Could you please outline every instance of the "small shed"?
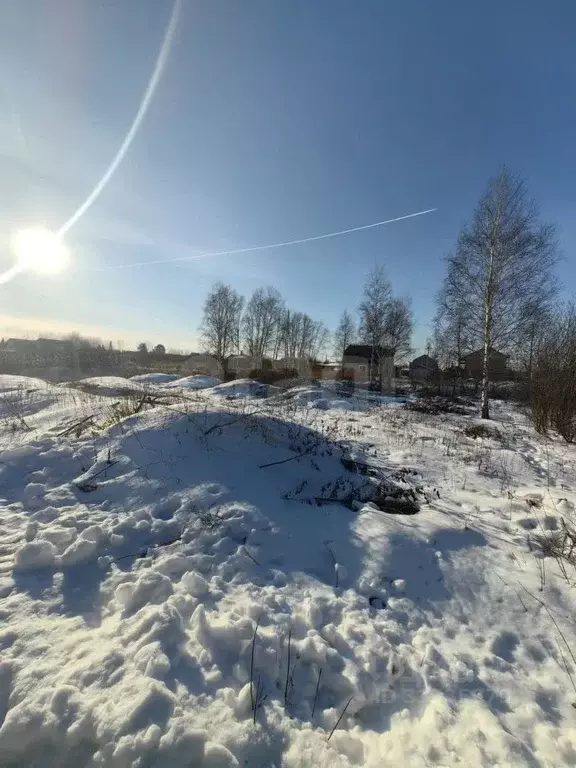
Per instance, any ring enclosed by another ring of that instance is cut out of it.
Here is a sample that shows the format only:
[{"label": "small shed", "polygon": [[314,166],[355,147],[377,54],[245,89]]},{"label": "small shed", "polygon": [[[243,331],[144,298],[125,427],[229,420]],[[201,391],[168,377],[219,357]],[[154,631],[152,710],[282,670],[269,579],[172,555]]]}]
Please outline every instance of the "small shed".
[{"label": "small shed", "polygon": [[358,344],[346,346],[342,360],[342,369],[344,376],[358,383],[370,383],[374,378],[378,378],[382,392],[392,392],[392,382],[394,374],[394,351],[389,347]]},{"label": "small shed", "polygon": [[213,356],[206,354],[192,353],[189,357],[185,359],[180,368],[180,372],[183,376],[196,375],[206,375],[221,378],[223,378],[223,368],[219,361]]}]

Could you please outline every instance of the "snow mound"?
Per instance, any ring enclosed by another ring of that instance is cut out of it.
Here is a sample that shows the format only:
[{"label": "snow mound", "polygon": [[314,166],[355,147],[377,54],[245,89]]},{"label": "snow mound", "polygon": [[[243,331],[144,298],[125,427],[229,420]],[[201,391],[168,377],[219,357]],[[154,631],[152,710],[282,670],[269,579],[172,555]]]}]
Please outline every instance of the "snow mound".
[{"label": "snow mound", "polygon": [[298,406],[320,410],[359,411],[366,411],[372,408],[377,404],[373,401],[361,397],[357,397],[352,395],[348,397],[340,397],[337,393],[318,386],[300,386],[289,389],[280,396],[281,401],[289,401]]},{"label": "snow mound", "polygon": [[31,428],[28,419],[33,416],[44,411],[58,401],[60,394],[59,388],[42,380],[23,376],[0,375],[0,420],[11,426],[13,430],[27,430]]},{"label": "snow mound", "polygon": [[166,389],[172,388],[177,389],[202,389],[214,387],[221,384],[221,380],[215,377],[204,375],[194,375],[186,377],[178,378],[165,385]]},{"label": "snow mound", "polygon": [[260,398],[266,396],[269,388],[268,385],[249,379],[238,379],[215,386],[210,394],[220,397],[226,397],[227,399],[248,398]]},{"label": "snow mound", "polygon": [[1,374],[0,377],[0,392],[3,392],[19,390],[27,391],[40,390],[51,390],[55,386],[41,379],[24,376],[15,375]]},{"label": "snow mound", "polygon": [[66,386],[78,389],[84,392],[110,397],[129,395],[135,393],[143,393],[148,391],[144,385],[138,382],[118,376],[103,376],[101,377],[92,377],[72,382],[67,383]]},{"label": "snow mound", "polygon": [[[0,766],[41,768],[216,767],[340,768],[436,765],[519,766],[574,765],[576,752],[571,662],[559,643],[573,635],[576,604],[573,587],[551,556],[543,562],[542,535],[558,535],[576,516],[576,449],[533,434],[519,415],[507,412],[499,427],[507,440],[483,446],[463,434],[466,417],[448,413],[443,419],[390,407],[350,416],[304,407],[254,404],[201,397],[144,411],[92,436],[20,430],[26,441],[14,444],[13,430],[0,431],[0,571]],[[385,479],[418,492],[423,505],[416,516],[389,514],[362,500],[367,488]],[[63,412],[47,407],[43,427]],[[67,418],[77,422],[85,413],[67,411]],[[100,399],[87,394],[91,411]]]},{"label": "snow mound", "polygon": [[136,382],[143,385],[149,384],[154,385],[160,385],[167,384],[176,380],[179,378],[178,374],[173,374],[158,372],[149,372],[151,373],[140,374],[130,377],[130,381]]}]

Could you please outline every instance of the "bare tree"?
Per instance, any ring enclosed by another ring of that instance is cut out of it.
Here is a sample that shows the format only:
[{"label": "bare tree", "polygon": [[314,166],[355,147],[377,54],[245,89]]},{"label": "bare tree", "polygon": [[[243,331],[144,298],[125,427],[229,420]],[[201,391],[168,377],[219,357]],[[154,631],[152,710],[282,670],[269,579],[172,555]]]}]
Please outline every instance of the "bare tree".
[{"label": "bare tree", "polygon": [[329,343],[330,333],[328,329],[322,321],[315,321],[312,333],[310,340],[310,344],[308,352],[308,356],[310,360],[318,360],[326,354],[326,350]]},{"label": "bare tree", "polygon": [[386,340],[386,325],[392,294],[391,286],[381,265],[376,265],[370,273],[364,286],[363,297],[358,309],[360,317],[359,336],[362,343],[372,346],[372,351],[369,374],[371,389],[381,391],[381,366],[380,351]]},{"label": "bare tree", "polygon": [[384,344],[386,333],[386,322],[392,294],[391,285],[385,274],[384,269],[381,265],[376,265],[370,273],[366,281],[363,292],[363,298],[359,306],[358,311],[360,316],[359,335],[362,342],[376,348]]},{"label": "bare tree", "polygon": [[329,331],[322,322],[313,320],[310,316],[305,313],[285,309],[281,318],[277,346],[283,350],[283,357],[289,360],[304,359],[315,360],[326,347]]},{"label": "bare tree", "polygon": [[296,322],[297,356],[300,358],[307,358],[311,356],[311,349],[313,342],[315,331],[315,323],[310,316],[305,313],[294,313],[294,318]]},{"label": "bare tree", "polygon": [[273,348],[278,326],[281,318],[284,302],[279,292],[273,287],[256,289],[248,302],[242,320],[242,330],[244,343],[248,354],[260,358],[265,357]]},{"label": "bare tree", "polygon": [[554,319],[553,309],[544,296],[538,296],[527,302],[524,309],[524,314],[515,355],[515,362],[525,374],[528,380],[532,379],[535,362],[541,346],[547,336]]},{"label": "bare tree", "polygon": [[394,350],[394,354],[396,361],[403,361],[412,353],[411,340],[414,323],[410,299],[408,298],[392,298],[388,305],[385,322],[385,338],[387,345]]},{"label": "bare tree", "polygon": [[550,318],[542,342],[535,354],[533,376],[531,384],[531,402],[533,423],[538,431],[545,434],[552,425],[567,442],[574,442],[576,438],[576,306],[572,304],[567,306]]},{"label": "bare tree", "polygon": [[334,338],[333,353],[336,360],[341,361],[343,357],[345,349],[356,339],[356,329],[354,321],[350,313],[346,309],[342,314],[337,328],[334,334]]},{"label": "bare tree", "polygon": [[554,292],[553,268],[557,257],[554,227],[539,223],[537,205],[527,197],[525,182],[512,174],[505,166],[497,176],[489,181],[487,189],[477,205],[471,224],[465,227],[460,234],[455,253],[447,258],[447,272],[444,285],[456,299],[466,304],[471,336],[483,349],[482,401],[482,418],[489,418],[490,353],[493,348],[507,349],[519,337],[526,319],[525,308],[528,302],[536,296],[550,295]]},{"label": "bare tree", "polygon": [[438,360],[440,367],[447,371],[448,378],[452,381],[452,394],[455,395],[457,384],[463,389],[463,357],[472,350],[474,344],[470,328],[469,317],[465,298],[458,293],[448,281],[448,274],[445,283],[436,298],[437,310],[434,323],[433,344],[435,356]]},{"label": "bare tree", "polygon": [[244,299],[231,287],[219,282],[213,286],[212,291],[208,295],[205,301],[203,319],[201,327],[201,334],[205,350],[214,356],[223,364],[228,356],[239,349],[240,337],[240,322]]}]

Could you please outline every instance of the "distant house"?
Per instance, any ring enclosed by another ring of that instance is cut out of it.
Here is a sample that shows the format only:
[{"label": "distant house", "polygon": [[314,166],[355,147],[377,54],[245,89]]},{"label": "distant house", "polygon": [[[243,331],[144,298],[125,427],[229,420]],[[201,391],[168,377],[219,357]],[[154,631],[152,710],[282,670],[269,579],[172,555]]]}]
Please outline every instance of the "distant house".
[{"label": "distant house", "polygon": [[227,358],[226,363],[226,369],[228,373],[234,373],[238,379],[247,377],[252,370],[260,369],[262,366],[262,359],[254,356],[239,354],[241,355],[232,355]]},{"label": "distant house", "polygon": [[15,353],[24,353],[36,351],[36,341],[34,340],[14,338],[8,338],[3,344],[3,348],[6,352]]},{"label": "distant house", "polygon": [[381,392],[392,392],[392,381],[394,374],[394,353],[392,349],[381,346],[354,344],[346,347],[342,360],[342,370],[345,377],[353,379],[356,383],[369,383],[377,376],[381,383]]},{"label": "distant house", "polygon": [[416,381],[427,381],[434,377],[438,373],[439,369],[437,361],[428,355],[424,354],[410,362],[409,367],[409,374],[410,378]]},{"label": "distant house", "polygon": [[57,355],[65,354],[69,355],[74,349],[74,343],[70,340],[63,340],[57,339],[39,338],[36,343],[39,352],[45,355]]},{"label": "distant house", "polygon": [[193,353],[185,359],[180,368],[180,372],[182,376],[197,375],[206,375],[223,378],[223,368],[219,361],[213,356],[206,354]]},{"label": "distant house", "polygon": [[[501,380],[506,378],[508,374],[507,363],[508,359],[508,355],[504,354],[493,348],[490,347],[488,365],[489,375],[492,380]],[[463,357],[462,362],[465,377],[478,380],[482,378],[484,350],[480,349],[473,352]]]},{"label": "distant house", "polygon": [[336,380],[341,370],[341,362],[333,362],[327,361],[322,363],[316,363],[312,365],[312,376],[314,379],[325,380]]},{"label": "distant house", "polygon": [[312,368],[310,362],[305,357],[285,357],[273,361],[273,366],[274,370],[288,370],[290,371],[295,370],[300,378],[311,378],[312,374]]}]

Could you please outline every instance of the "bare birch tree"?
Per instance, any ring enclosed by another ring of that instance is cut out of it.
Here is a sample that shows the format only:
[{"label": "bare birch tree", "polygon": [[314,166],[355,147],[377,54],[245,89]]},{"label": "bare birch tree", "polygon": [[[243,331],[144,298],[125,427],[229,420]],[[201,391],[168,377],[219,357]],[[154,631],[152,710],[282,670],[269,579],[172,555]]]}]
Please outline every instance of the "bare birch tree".
[{"label": "bare birch tree", "polygon": [[369,274],[364,286],[363,297],[358,309],[360,318],[359,329],[359,336],[362,343],[371,346],[372,352],[369,368],[370,385],[373,390],[381,391],[381,371],[380,348],[384,345],[386,336],[386,323],[392,295],[391,285],[385,274],[384,269],[381,265],[376,265]]},{"label": "bare birch tree", "polygon": [[389,301],[385,321],[385,339],[386,343],[394,352],[395,361],[403,361],[412,353],[411,340],[414,323],[410,299],[406,298],[393,298]]},{"label": "bare birch tree", "polygon": [[312,361],[321,359],[326,353],[330,338],[330,332],[329,330],[322,321],[314,321],[314,325],[310,341],[310,345],[308,353],[308,358]]},{"label": "bare birch tree", "polygon": [[539,353],[540,346],[544,343],[554,319],[554,310],[545,297],[541,296],[527,302],[524,311],[524,317],[516,351],[514,357],[516,363],[525,374],[528,380],[532,379],[535,363]]},{"label": "bare birch tree", "polygon": [[342,361],[345,349],[354,342],[356,335],[356,327],[353,318],[346,309],[341,315],[338,326],[334,334],[333,354],[336,360]]},{"label": "bare birch tree", "polygon": [[493,348],[507,349],[518,338],[526,321],[525,308],[529,300],[554,293],[553,267],[557,259],[555,232],[552,226],[539,223],[537,205],[528,197],[525,182],[504,167],[495,178],[491,179],[473,214],[472,222],[461,231],[455,253],[447,258],[446,288],[455,299],[466,305],[471,336],[483,349],[482,399],[481,418],[489,418],[490,353]]},{"label": "bare birch tree", "polygon": [[326,346],[329,331],[321,321],[314,321],[307,313],[297,312],[285,309],[281,323],[281,340],[280,345],[283,351],[283,356],[288,361],[295,361],[299,359],[315,360],[322,352]]},{"label": "bare birch tree", "polygon": [[463,357],[473,350],[474,341],[471,331],[466,301],[453,287],[447,275],[443,286],[436,297],[437,309],[434,323],[433,346],[441,368],[447,369],[448,377],[452,382],[452,394],[455,395],[457,383],[463,389]]},{"label": "bare birch tree", "polygon": [[274,344],[274,340],[283,309],[283,300],[279,292],[273,287],[256,289],[247,304],[242,320],[242,334],[247,354],[261,359],[271,352]]},{"label": "bare birch tree", "polygon": [[244,299],[231,287],[218,282],[213,287],[205,300],[201,334],[205,351],[211,354],[224,365],[228,356],[239,349],[240,337],[240,322]]},{"label": "bare birch tree", "polygon": [[366,281],[363,292],[363,297],[358,309],[360,318],[359,335],[362,342],[375,348],[384,344],[386,332],[386,323],[388,311],[392,295],[391,285],[385,274],[384,269],[381,265],[377,265],[371,271]]}]

